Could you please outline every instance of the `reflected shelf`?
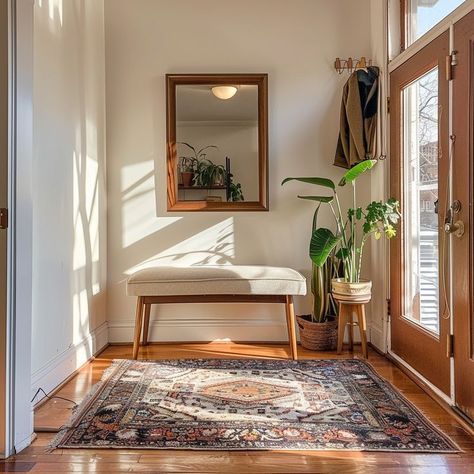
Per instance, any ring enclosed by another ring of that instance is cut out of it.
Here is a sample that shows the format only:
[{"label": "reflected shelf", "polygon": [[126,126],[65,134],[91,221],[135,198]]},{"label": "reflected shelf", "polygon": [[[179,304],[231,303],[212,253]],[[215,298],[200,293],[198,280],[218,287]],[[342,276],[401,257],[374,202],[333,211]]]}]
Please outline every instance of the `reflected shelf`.
[{"label": "reflected shelf", "polygon": [[227,186],[223,185],[203,186],[188,186],[178,185],[178,189],[181,190],[207,190],[221,190],[219,189],[225,190]]}]

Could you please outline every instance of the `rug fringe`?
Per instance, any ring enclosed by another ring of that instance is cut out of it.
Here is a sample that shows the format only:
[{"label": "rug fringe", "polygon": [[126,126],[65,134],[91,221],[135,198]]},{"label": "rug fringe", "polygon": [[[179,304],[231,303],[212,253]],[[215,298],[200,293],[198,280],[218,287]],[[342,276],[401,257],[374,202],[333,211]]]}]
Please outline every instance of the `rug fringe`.
[{"label": "rug fringe", "polygon": [[119,359],[114,359],[109,367],[104,370],[100,381],[95,384],[81,402],[73,408],[71,416],[67,423],[61,426],[58,432],[51,442],[48,445],[45,452],[49,454],[50,453],[59,447],[68,431],[73,428],[76,423],[80,418],[82,413],[89,404],[96,396],[105,385],[108,380],[118,367],[127,360]]},{"label": "rug fringe", "polygon": [[422,422],[426,424],[449,443],[455,451],[447,451],[450,452],[456,452],[463,453],[464,451],[459,447],[457,443],[453,440],[425,416],[418,407],[407,398],[396,386],[389,382],[386,378],[382,376],[377,372],[375,368],[368,360],[356,359],[352,359],[360,362],[367,366],[371,371],[373,375],[377,378],[386,386],[390,389],[396,392],[399,397],[407,404],[409,408],[415,412],[419,417]]}]

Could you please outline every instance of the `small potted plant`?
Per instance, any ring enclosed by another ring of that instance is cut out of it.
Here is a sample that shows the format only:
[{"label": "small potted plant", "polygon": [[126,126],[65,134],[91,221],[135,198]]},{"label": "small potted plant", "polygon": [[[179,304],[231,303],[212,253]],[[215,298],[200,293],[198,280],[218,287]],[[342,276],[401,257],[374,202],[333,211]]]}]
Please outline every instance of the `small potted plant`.
[{"label": "small potted plant", "polygon": [[180,182],[184,187],[188,187],[192,186],[193,181],[197,164],[197,160],[192,157],[186,157],[182,156],[184,157],[180,157],[179,167],[180,173],[181,179],[180,177]]},{"label": "small potted plant", "polygon": [[197,186],[207,187],[218,186],[224,186],[226,179],[226,168],[222,165],[217,165],[207,158],[202,158],[204,159],[199,160],[194,178],[194,184]]},{"label": "small potted plant", "polygon": [[[357,206],[356,197],[356,180],[359,176],[372,168],[377,162],[376,160],[365,160],[347,171],[337,185],[341,187],[349,183],[352,185],[352,206],[343,214],[335,183],[331,179],[316,177],[294,178],[286,178],[281,184],[294,180],[319,186],[331,190],[329,195],[298,196],[299,198],[317,202],[318,206],[315,215],[321,205],[328,205],[335,220],[335,232],[327,228],[317,226],[314,219],[309,251],[310,257],[314,265],[319,268],[332,268],[331,283],[331,289],[332,297],[357,300],[359,298],[370,299],[372,282],[361,278],[361,271],[364,245],[370,236],[374,235],[377,240],[384,235],[389,239],[396,235],[396,226],[400,217],[398,200],[391,198],[384,202],[372,202],[364,208]],[[327,298],[320,290],[314,294],[316,299]]]},{"label": "small potted plant", "polygon": [[184,142],[178,142],[179,145],[184,145],[193,152],[193,156],[183,156],[179,157],[179,168],[181,176],[181,180],[183,187],[189,187],[195,184],[195,175],[199,168],[200,162],[206,160],[206,153],[203,153],[208,149],[213,148],[217,149],[217,146],[213,145],[206,146],[198,150],[194,147],[188,143]]}]

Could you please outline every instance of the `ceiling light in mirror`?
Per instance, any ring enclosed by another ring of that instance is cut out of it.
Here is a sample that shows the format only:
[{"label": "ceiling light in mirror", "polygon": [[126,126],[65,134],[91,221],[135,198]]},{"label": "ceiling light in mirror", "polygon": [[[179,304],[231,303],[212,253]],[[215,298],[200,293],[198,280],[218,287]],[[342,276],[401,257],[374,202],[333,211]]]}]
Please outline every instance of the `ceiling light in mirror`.
[{"label": "ceiling light in mirror", "polygon": [[216,86],[212,87],[212,92],[214,96],[220,99],[225,100],[232,98],[237,92],[237,87],[233,86]]}]

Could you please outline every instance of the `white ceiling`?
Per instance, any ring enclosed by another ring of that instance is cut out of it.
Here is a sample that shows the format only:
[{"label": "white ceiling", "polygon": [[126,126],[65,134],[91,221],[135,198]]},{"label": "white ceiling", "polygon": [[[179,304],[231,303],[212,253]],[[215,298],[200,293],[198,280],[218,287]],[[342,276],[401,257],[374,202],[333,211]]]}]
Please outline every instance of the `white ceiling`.
[{"label": "white ceiling", "polygon": [[188,121],[257,121],[258,117],[258,86],[254,85],[244,85],[238,86],[238,91],[232,98],[225,100],[220,99],[214,96],[211,90],[212,85],[178,85],[176,92],[176,118],[177,122]]}]

